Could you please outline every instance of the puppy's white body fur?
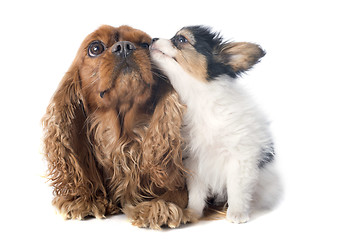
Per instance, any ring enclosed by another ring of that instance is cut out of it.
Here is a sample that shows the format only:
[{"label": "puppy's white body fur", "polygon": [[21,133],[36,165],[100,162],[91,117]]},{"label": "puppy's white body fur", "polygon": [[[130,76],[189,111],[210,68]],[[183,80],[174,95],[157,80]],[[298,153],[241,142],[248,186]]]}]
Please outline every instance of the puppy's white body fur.
[{"label": "puppy's white body fur", "polygon": [[[186,156],[185,165],[190,173],[187,182],[189,193],[189,203],[188,207],[194,210],[197,215],[202,216],[207,197],[216,196],[216,201],[228,202],[227,219],[233,222],[239,223],[248,221],[250,213],[253,207],[270,207],[279,192],[277,177],[274,171],[273,163],[269,163],[263,168],[259,168],[259,162],[262,156],[262,151],[268,151],[273,146],[266,119],[245,91],[238,85],[237,81],[226,75],[222,75],[211,81],[202,81],[194,77],[185,70],[175,61],[170,56],[171,52],[161,52],[154,50],[152,54],[153,59],[168,76],[173,86],[180,96],[183,103],[187,105],[187,109],[184,118],[183,136],[186,141],[185,152]],[[162,39],[155,43],[159,46],[164,45],[161,51],[168,49],[166,45],[170,42],[161,43]]]}]

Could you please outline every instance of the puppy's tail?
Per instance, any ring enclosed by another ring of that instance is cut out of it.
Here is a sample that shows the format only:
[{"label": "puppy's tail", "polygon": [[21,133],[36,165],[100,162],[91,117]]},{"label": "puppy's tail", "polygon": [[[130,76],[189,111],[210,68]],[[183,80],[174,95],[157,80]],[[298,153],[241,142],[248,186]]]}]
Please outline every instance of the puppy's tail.
[{"label": "puppy's tail", "polygon": [[283,193],[283,189],[281,180],[279,175],[275,168],[274,163],[269,163],[260,170],[261,171],[256,189],[255,193],[253,197],[253,209],[258,210],[270,210],[276,207],[282,197]]}]

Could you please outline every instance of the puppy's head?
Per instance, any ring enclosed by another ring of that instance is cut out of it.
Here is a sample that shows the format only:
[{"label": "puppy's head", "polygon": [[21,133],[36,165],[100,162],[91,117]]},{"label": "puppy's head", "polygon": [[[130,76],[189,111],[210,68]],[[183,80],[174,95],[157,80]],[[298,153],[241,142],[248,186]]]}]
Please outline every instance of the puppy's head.
[{"label": "puppy's head", "polygon": [[151,93],[151,88],[154,82],[151,67],[149,51],[149,46],[152,38],[142,31],[127,26],[123,26],[116,28],[104,25],[89,35],[83,42],[75,60],[80,80],[83,97],[86,102],[86,107],[93,110],[100,108],[119,108],[118,112],[124,112],[129,110],[133,104],[141,104],[148,100]]},{"label": "puppy's head", "polygon": [[168,63],[175,62],[187,72],[196,78],[203,81],[209,81],[221,75],[225,74],[233,78],[237,77],[239,74],[248,70],[264,56],[265,52],[256,44],[244,42],[225,42],[218,33],[214,33],[208,28],[201,26],[192,26],[190,27],[185,27],[178,31],[174,37],[169,40],[155,38],[150,48],[152,58],[163,70],[169,74]]}]

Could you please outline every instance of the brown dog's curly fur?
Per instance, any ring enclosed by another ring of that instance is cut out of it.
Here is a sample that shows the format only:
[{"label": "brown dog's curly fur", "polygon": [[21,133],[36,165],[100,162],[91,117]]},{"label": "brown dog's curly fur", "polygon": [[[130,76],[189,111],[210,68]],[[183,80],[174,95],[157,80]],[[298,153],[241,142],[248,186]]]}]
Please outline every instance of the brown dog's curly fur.
[{"label": "brown dog's curly fur", "polygon": [[[143,32],[127,26],[116,28],[109,26],[102,26],[84,40],[70,68],[63,78],[52,99],[43,118],[45,157],[48,163],[48,175],[54,190],[53,204],[65,218],[80,219],[90,215],[101,218],[106,215],[119,213],[121,210],[127,214],[136,226],[156,228],[166,225],[176,227],[183,223],[194,220],[193,216],[186,210],[187,198],[181,152],[182,140],[180,134],[183,106],[179,103],[177,94],[169,84],[153,71],[147,46],[151,42],[151,38]],[[105,47],[102,52],[96,56],[89,56],[88,47],[94,41],[101,41]],[[127,40],[132,54],[124,55],[117,54],[123,46],[118,44]]]}]

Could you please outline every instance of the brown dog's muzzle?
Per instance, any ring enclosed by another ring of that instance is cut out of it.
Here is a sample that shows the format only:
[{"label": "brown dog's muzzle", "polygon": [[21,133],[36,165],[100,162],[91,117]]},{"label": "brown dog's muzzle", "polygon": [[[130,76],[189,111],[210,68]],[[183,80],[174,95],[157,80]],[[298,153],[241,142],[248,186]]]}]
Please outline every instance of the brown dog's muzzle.
[{"label": "brown dog's muzzle", "polygon": [[127,57],[133,52],[136,48],[134,44],[128,41],[122,41],[115,43],[112,47],[112,53],[118,56],[126,58]]}]

